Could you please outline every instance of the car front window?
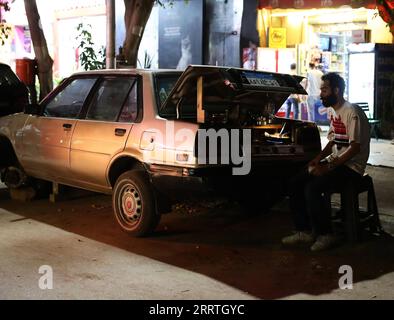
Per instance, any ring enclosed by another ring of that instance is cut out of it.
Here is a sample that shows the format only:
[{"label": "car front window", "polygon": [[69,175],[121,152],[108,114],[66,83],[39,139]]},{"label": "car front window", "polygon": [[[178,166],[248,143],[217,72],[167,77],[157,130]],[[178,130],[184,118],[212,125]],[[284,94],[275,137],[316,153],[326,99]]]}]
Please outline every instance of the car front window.
[{"label": "car front window", "polygon": [[96,81],[96,77],[93,78],[78,78],[73,80],[50,101],[46,106],[44,111],[44,115],[48,117],[76,118],[77,118],[90,91]]}]

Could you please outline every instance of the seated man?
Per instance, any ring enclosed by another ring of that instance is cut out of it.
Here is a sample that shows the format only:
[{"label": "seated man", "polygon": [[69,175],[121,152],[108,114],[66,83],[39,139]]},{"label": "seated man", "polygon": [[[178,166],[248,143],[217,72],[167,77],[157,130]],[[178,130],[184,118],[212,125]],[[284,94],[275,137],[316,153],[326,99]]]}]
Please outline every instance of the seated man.
[{"label": "seated man", "polygon": [[315,251],[327,249],[336,243],[331,224],[331,213],[325,205],[323,194],[328,190],[342,186],[345,181],[352,181],[357,184],[363,175],[369,155],[370,134],[368,120],[362,109],[346,101],[343,96],[345,85],[344,81],[338,74],[330,73],[322,76],[321,98],[325,107],[330,108],[330,128],[328,134],[329,141],[325,148],[311,161],[305,169],[293,178],[290,184],[290,205],[294,218],[296,233],[282,239],[282,243],[288,245],[299,243],[313,243],[310,250]]}]

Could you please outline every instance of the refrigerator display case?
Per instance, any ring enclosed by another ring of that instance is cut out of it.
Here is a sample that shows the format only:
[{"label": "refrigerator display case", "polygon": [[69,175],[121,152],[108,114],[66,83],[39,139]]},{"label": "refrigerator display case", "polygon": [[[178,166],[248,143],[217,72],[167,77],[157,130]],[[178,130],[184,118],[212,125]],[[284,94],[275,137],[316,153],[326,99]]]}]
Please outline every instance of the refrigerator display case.
[{"label": "refrigerator display case", "polygon": [[348,46],[349,56],[349,79],[348,83],[349,91],[349,102],[368,104],[367,116],[371,119],[375,119],[379,121],[379,136],[384,137],[391,138],[391,130],[393,129],[394,117],[394,44],[370,43],[361,43],[359,44],[352,44]]},{"label": "refrigerator display case", "polygon": [[368,117],[373,118],[375,114],[374,110],[375,110],[374,98],[375,92],[374,88],[375,76],[375,45],[370,43],[365,44],[353,44],[349,45],[349,60],[348,71],[349,75],[347,84],[348,90],[348,100],[355,103],[368,103],[369,111]]},{"label": "refrigerator display case", "polygon": [[388,44],[359,43],[361,44],[350,44],[348,47],[349,57],[348,80],[347,85],[349,89],[349,101],[355,103],[368,103],[369,109],[368,117],[380,120],[380,132],[383,137],[390,137],[394,121],[394,44]]}]

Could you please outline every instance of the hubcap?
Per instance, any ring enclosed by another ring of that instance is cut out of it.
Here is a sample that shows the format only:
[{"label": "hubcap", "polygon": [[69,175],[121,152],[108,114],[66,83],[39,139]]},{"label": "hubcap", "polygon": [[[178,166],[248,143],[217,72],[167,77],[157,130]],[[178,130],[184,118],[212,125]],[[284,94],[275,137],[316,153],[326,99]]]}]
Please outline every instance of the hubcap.
[{"label": "hubcap", "polygon": [[123,188],[122,192],[120,193],[122,209],[123,214],[125,219],[132,223],[137,223],[141,216],[142,208],[142,203],[141,198],[137,189],[131,184],[126,184]]}]

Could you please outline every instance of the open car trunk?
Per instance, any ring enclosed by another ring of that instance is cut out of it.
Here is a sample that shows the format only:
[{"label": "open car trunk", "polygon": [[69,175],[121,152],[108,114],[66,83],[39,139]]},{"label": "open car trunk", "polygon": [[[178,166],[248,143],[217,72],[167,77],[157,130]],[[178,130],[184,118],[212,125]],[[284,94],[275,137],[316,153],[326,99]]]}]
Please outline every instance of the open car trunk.
[{"label": "open car trunk", "polygon": [[[202,129],[247,129],[251,129],[252,141],[252,154],[254,158],[274,160],[278,159],[288,160],[290,154],[293,160],[306,160],[321,149],[320,139],[316,124],[309,122],[298,121],[276,117],[275,114],[292,94],[303,95],[307,93],[300,84],[303,78],[291,75],[232,68],[209,66],[189,66],[180,77],[164,102],[160,111],[161,116],[170,119],[198,123]],[[221,149],[218,145],[218,155],[220,156]]]},{"label": "open car trunk", "polygon": [[[181,75],[161,107],[160,114],[166,118],[196,121],[200,123],[221,122],[236,120],[249,112],[257,116],[273,116],[283,104],[291,94],[307,94],[299,82],[304,78],[285,74],[281,74],[233,68],[206,66],[189,66]],[[225,119],[219,117],[220,114],[230,116]]]}]

